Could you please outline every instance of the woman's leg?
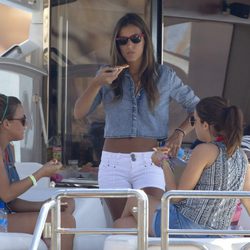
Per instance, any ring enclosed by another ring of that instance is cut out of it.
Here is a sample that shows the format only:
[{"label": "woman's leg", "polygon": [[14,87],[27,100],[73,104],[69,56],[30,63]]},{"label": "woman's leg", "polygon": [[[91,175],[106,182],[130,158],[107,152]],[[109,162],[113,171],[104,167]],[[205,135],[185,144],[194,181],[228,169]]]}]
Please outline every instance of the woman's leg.
[{"label": "woman's leg", "polygon": [[123,211],[126,204],[127,199],[125,198],[106,198],[105,201],[109,209],[111,216],[113,220],[114,221],[119,218],[121,217]]},{"label": "woman's leg", "polygon": [[[193,222],[181,214],[178,210],[175,204],[170,204],[169,211],[170,216],[169,217],[169,228],[172,229],[209,229],[204,227]],[[155,229],[156,234],[159,238],[161,235],[161,210],[159,210],[156,218],[154,227]],[[200,238],[209,237],[211,236],[201,235],[173,235],[169,236],[175,238],[177,237],[180,238]],[[219,237],[217,236],[216,236],[214,237]]]},{"label": "woman's leg", "polygon": [[157,199],[161,199],[163,194],[164,194],[164,190],[163,190],[159,188],[150,187],[146,187],[142,189],[148,196],[155,197]]},{"label": "woman's leg", "polygon": [[[62,226],[62,227],[69,228],[74,228],[76,227],[75,218],[71,214],[62,212],[64,213],[61,214]],[[66,235],[62,235],[61,248],[62,250],[73,249],[73,247],[74,235],[70,234],[69,235],[65,234]]]},{"label": "woman's leg", "polygon": [[128,198],[124,209],[120,218],[114,221],[114,222],[113,226],[116,228],[133,228],[137,227],[137,213],[135,213],[132,208],[137,206],[137,199],[135,198]]},{"label": "woman's leg", "polygon": [[[99,165],[98,182],[100,188],[129,188],[140,189],[144,190],[146,194],[160,199],[165,191],[165,181],[164,177],[163,170],[153,164],[151,158],[152,152],[148,152],[128,154],[121,154],[117,153],[103,152],[100,167]],[[114,198],[112,199],[106,199],[106,202],[110,210],[113,220],[120,218],[126,203],[126,199],[118,198]]]},{"label": "woman's leg", "polygon": [[[137,199],[135,198],[129,198],[127,202],[121,217],[114,222],[113,226],[116,228],[133,228],[137,227],[137,216],[138,216],[137,212],[135,212],[133,208],[136,207],[137,207]],[[149,201],[149,234],[150,236],[154,236],[153,224],[153,220],[155,211],[159,206],[160,204],[160,199],[150,196],[148,197]]]},{"label": "woman's leg", "polygon": [[[107,152],[102,152],[102,156],[98,174],[98,180],[99,188],[104,189],[115,189],[128,188],[132,188],[129,182],[130,174],[130,154],[123,154]],[[126,203],[127,198],[107,198],[105,200],[108,207],[112,216],[113,220],[120,218]]]},{"label": "woman's leg", "polygon": [[24,213],[17,213],[9,214],[8,217],[8,232],[20,232],[24,233],[33,234],[34,230],[38,215],[39,214],[35,212],[31,212],[27,213],[23,212]]},{"label": "woman's leg", "polygon": [[[37,219],[39,213],[33,212],[30,213],[19,213],[9,214],[8,217],[8,231],[11,232],[17,232],[24,233],[33,234]],[[73,216],[68,213],[66,213],[62,212],[62,227],[73,228],[75,228],[75,220]],[[62,250],[68,250],[73,249],[73,243],[74,235],[62,235]],[[48,222],[50,222],[50,218],[48,218]],[[48,244],[48,242],[46,239],[46,244]]]}]

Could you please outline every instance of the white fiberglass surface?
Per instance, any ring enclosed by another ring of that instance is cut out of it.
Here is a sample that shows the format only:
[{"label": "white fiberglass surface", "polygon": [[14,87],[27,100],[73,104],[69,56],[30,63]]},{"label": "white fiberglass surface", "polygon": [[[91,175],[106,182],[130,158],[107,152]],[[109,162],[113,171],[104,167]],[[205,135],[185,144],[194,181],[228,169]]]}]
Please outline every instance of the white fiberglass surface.
[{"label": "white fiberglass surface", "polygon": [[0,93],[10,96],[15,96],[21,100],[23,104],[25,110],[26,116],[27,116],[29,120],[25,135],[24,136],[24,140],[15,142],[13,142],[15,147],[15,153],[16,161],[21,161],[21,148],[31,149],[33,145],[34,135],[34,130],[32,124],[31,110],[32,108],[32,90],[33,82],[32,78],[12,72],[8,71],[0,70]]}]

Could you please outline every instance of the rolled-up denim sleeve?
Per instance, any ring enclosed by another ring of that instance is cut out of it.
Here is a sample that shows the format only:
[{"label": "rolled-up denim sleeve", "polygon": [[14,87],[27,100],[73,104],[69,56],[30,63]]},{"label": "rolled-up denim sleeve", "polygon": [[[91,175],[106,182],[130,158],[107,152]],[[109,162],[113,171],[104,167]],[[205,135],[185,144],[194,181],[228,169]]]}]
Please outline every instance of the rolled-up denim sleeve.
[{"label": "rolled-up denim sleeve", "polygon": [[[95,111],[95,110],[100,103],[101,103],[102,99],[102,87],[97,94],[93,102],[92,103],[92,104],[87,114],[88,115]],[[97,71],[95,75],[97,75],[101,69],[101,68],[105,66],[101,65]]]},{"label": "rolled-up denim sleeve", "polygon": [[92,103],[92,104],[87,114],[88,115],[95,111],[95,110],[100,103],[101,103],[102,99],[102,92],[101,94],[102,89],[100,89],[93,102]]},{"label": "rolled-up denim sleeve", "polygon": [[194,111],[196,106],[199,101],[200,100],[198,96],[196,96],[193,90],[189,86],[184,84],[181,79],[177,76],[175,72],[171,69],[170,72],[171,92],[170,96],[180,104],[181,104],[184,109],[189,113],[195,112]]}]

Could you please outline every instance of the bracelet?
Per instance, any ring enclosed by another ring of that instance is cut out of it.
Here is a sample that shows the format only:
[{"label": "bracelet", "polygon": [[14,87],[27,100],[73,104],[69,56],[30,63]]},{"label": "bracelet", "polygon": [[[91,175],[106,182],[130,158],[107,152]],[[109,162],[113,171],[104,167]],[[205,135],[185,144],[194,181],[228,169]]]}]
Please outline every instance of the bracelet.
[{"label": "bracelet", "polygon": [[186,137],[186,134],[184,130],[180,128],[176,128],[175,131],[177,131],[178,133],[178,131],[182,133],[184,137],[185,135]]},{"label": "bracelet", "polygon": [[34,187],[35,186],[37,185],[37,182],[34,176],[32,175],[27,176],[29,177]]}]

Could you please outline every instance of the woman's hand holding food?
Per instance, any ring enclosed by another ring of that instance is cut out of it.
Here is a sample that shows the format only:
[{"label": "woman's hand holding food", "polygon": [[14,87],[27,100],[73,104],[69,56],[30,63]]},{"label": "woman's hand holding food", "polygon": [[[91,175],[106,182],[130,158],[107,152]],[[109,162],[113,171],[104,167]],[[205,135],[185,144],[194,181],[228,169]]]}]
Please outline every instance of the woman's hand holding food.
[{"label": "woman's hand holding food", "polygon": [[98,84],[98,85],[111,84],[119,75],[125,68],[129,67],[130,66],[126,64],[126,65],[117,66],[111,67],[113,66],[104,67],[100,70],[98,74],[96,75],[95,80],[94,82]]},{"label": "woman's hand holding food", "polygon": [[49,177],[56,173],[58,171],[62,168],[62,163],[55,159],[52,160],[44,164],[42,168],[38,170],[42,172],[42,176],[45,177]]},{"label": "woman's hand holding food", "polygon": [[153,148],[154,152],[151,157],[153,163],[158,166],[161,167],[162,167],[163,163],[163,161],[168,159],[168,153],[169,149],[166,147],[156,147],[158,148]]}]

